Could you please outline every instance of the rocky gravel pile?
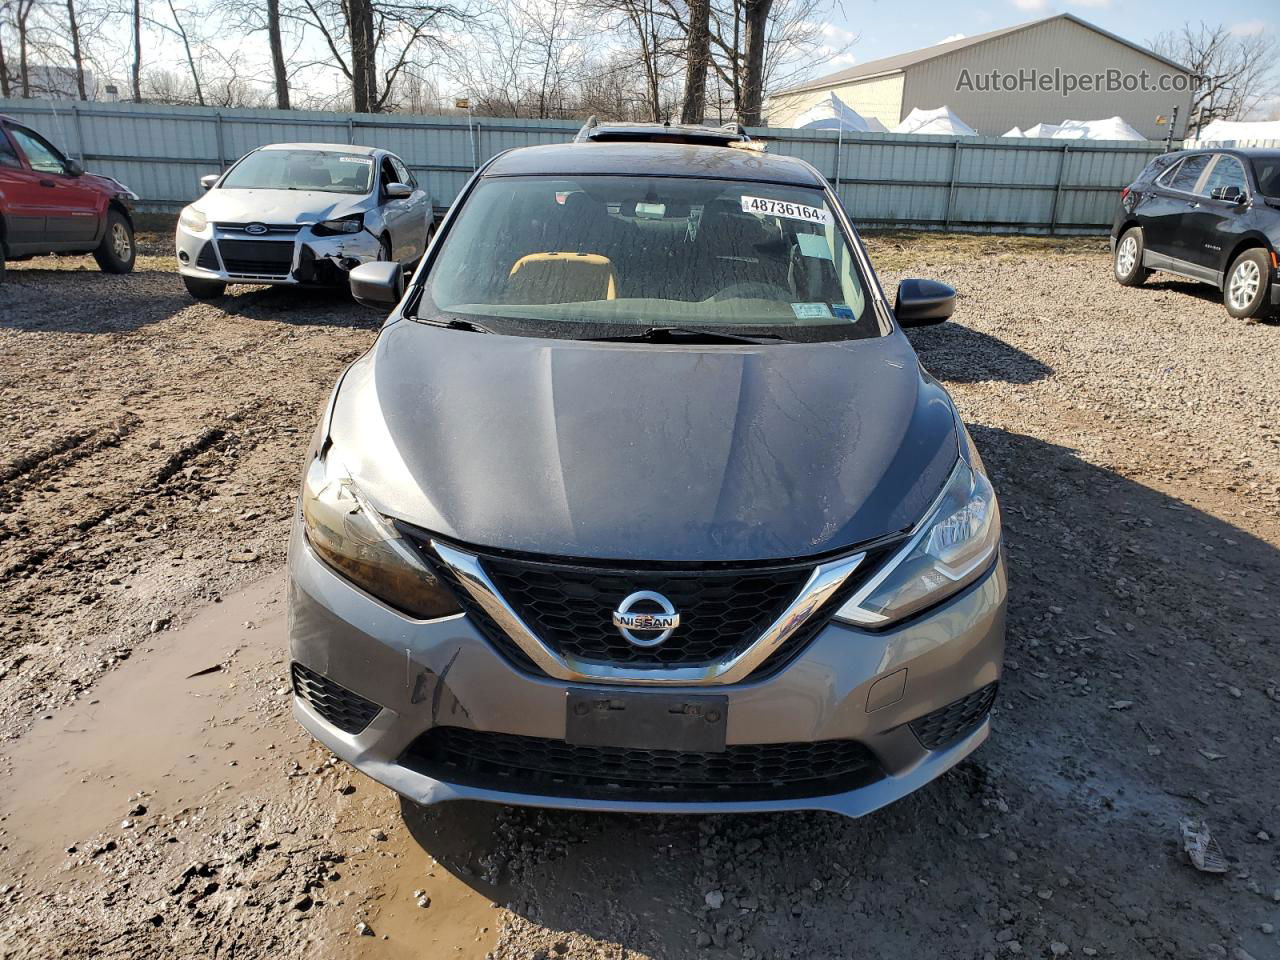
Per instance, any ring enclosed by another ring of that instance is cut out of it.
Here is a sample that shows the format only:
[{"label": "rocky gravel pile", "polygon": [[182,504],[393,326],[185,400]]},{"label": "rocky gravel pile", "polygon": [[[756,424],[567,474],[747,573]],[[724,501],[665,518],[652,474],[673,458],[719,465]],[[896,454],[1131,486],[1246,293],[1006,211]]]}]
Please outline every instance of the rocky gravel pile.
[{"label": "rocky gravel pile", "polygon": [[[1008,657],[990,743],[948,777],[874,816],[624,817],[460,805],[418,811],[335,763],[297,731],[287,709],[279,607],[254,631],[225,616],[233,644],[192,704],[211,718],[185,752],[217,759],[217,776],[119,785],[119,801],[45,860],[14,862],[25,841],[0,799],[0,956],[351,957],[656,958],[1085,957],[1262,960],[1280,955],[1280,500],[1280,326],[1230,320],[1211,290],[1156,275],[1141,289],[1112,282],[1105,242],[895,235],[869,241],[887,290],[902,276],[937,277],[961,292],[955,321],[910,334],[927,368],[951,390],[993,475],[1003,508],[1011,583]],[[339,370],[373,341],[377,317],[331,298],[247,290],[216,305],[191,304],[159,259],[129,278],[16,264],[0,292],[0,395],[11,415],[0,425],[0,730],[10,739],[0,761],[0,797],[26,778],[20,749],[42,717],[71,717],[132,670],[143,690],[168,642],[183,643],[193,613],[235,603],[236,587],[279,574],[298,463],[318,409]],[[1203,820],[1227,858],[1225,873],[1201,873],[1186,859],[1180,825]]]}]

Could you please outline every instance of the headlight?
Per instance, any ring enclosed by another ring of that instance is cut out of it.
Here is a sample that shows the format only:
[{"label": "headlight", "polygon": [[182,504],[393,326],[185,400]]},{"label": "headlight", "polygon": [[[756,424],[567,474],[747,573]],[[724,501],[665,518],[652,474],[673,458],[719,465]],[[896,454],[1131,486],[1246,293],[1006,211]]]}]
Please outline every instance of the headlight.
[{"label": "headlight", "polygon": [[206,228],[208,221],[205,215],[192,207],[188,206],[182,210],[179,219],[179,224],[193,232],[201,232]]},{"label": "headlight", "polygon": [[905,617],[956,593],[980,577],[988,568],[999,548],[1001,523],[995,494],[979,460],[960,459],[936,504],[909,541],[888,564],[835,613],[836,619],[861,626],[877,627]]},{"label": "headlight", "polygon": [[363,214],[358,214],[345,218],[323,221],[313,226],[313,233],[319,236],[324,236],[359,233],[363,226]]},{"label": "headlight", "polygon": [[312,460],[303,479],[302,502],[304,525],[310,545],[325,562],[365,591],[416,619],[434,619],[462,612],[452,594],[416,551],[387,520],[372,507],[331,451]]}]

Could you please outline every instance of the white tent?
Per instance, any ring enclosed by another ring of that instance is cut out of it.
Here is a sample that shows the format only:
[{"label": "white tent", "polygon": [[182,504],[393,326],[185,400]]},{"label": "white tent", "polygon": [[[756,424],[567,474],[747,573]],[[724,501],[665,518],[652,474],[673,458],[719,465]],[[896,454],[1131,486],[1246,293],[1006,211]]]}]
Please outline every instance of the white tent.
[{"label": "white tent", "polygon": [[1022,136],[1028,138],[1052,138],[1059,132],[1060,126],[1055,124],[1038,123],[1033,126],[1027,128],[1022,132]]},{"label": "white tent", "polygon": [[795,122],[795,127],[802,129],[842,130],[846,132],[862,132],[885,133],[888,129],[877,119],[863,117],[845,103],[834,93],[833,92],[799,116]]},{"label": "white tent", "polygon": [[1280,121],[1237,121],[1213,120],[1200,133],[1198,139],[1211,141],[1270,140],[1280,140]]},{"label": "white tent", "polygon": [[1012,138],[1020,138],[1026,136],[1019,127],[1015,126],[1010,129],[1011,130],[1005,132],[1001,137]]},{"label": "white tent", "polygon": [[1109,118],[1086,121],[1064,120],[1053,137],[1060,139],[1075,139],[1139,141],[1146,140],[1142,135],[1119,116],[1114,116]]},{"label": "white tent", "polygon": [[1014,127],[1002,136],[1009,137],[1137,141],[1146,139],[1120,117],[1116,117],[1087,121],[1065,120],[1060,124],[1039,123],[1024,130]]},{"label": "white tent", "polygon": [[916,108],[891,132],[910,134],[935,134],[959,136],[978,136],[977,131],[966,124],[945,105],[931,110]]}]

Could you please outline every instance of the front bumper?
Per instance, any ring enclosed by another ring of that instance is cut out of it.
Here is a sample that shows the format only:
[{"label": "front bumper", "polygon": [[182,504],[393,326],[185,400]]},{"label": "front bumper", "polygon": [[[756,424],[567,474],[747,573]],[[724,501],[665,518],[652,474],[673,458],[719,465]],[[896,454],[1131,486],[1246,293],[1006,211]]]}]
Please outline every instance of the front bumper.
[{"label": "front bumper", "polygon": [[512,666],[463,615],[428,623],[411,621],[350,585],[316,557],[295,525],[290,551],[289,623],[292,660],[381,707],[360,733],[345,733],[295,694],[294,714],[303,726],[341,759],[411,800],[424,805],[462,799],[556,808],[648,812],[724,812],[823,810],[855,817],[870,813],[922,787],[975,750],[989,735],[986,717],[940,749],[926,749],[908,724],[975,693],[999,680],[1004,650],[1006,577],[1002,558],[982,580],[938,607],[895,628],[874,633],[832,622],[785,669],[763,680],[684,690],[728,696],[727,745],[784,744],[836,740],[854,740],[871,751],[882,775],[863,786],[819,795],[683,800],[677,791],[659,801],[559,795],[543,790],[522,792],[433,778],[401,762],[411,745],[435,725],[561,741],[566,735],[566,691],[584,686],[526,673]]},{"label": "front bumper", "polygon": [[356,265],[377,260],[381,252],[379,240],[367,231],[337,236],[316,236],[308,226],[273,225],[265,235],[253,236],[230,226],[210,223],[201,231],[193,231],[179,222],[176,229],[175,244],[180,275],[220,282],[285,285],[310,284],[328,285],[345,282],[347,273]]}]

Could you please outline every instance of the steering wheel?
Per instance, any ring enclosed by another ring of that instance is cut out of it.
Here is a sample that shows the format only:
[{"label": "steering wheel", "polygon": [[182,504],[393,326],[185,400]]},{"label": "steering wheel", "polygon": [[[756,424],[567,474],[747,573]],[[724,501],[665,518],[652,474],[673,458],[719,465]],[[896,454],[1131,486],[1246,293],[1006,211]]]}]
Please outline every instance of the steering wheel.
[{"label": "steering wheel", "polygon": [[782,285],[761,281],[747,281],[734,284],[722,289],[709,298],[714,301],[739,298],[744,299],[758,299],[790,302],[792,295],[790,290]]}]

